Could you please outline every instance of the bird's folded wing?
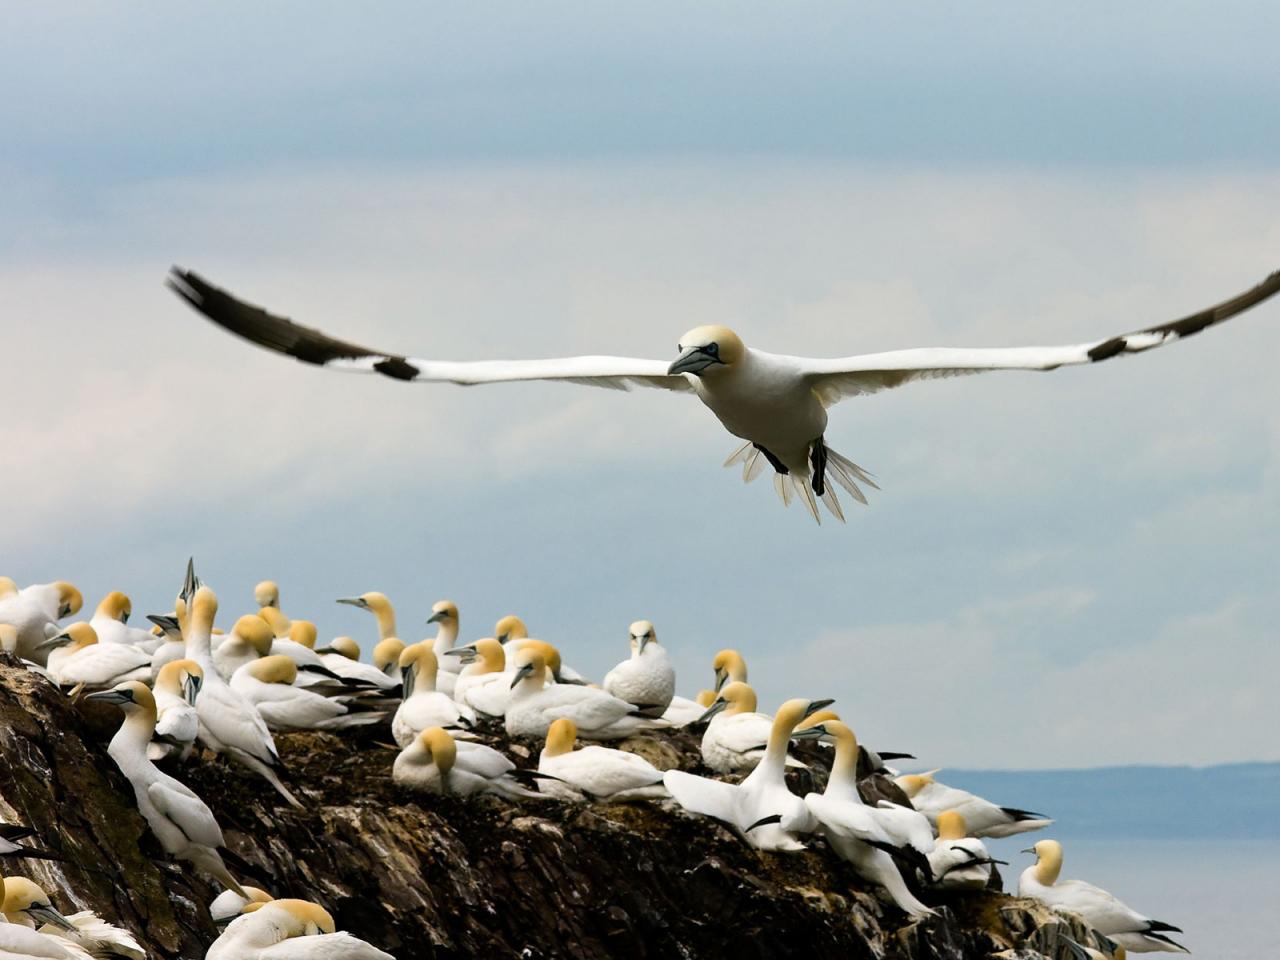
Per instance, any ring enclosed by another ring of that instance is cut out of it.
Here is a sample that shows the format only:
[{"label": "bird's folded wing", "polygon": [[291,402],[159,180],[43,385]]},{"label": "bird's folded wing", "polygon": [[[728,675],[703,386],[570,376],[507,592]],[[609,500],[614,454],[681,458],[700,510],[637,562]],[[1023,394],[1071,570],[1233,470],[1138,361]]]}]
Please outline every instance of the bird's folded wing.
[{"label": "bird's folded wing", "polygon": [[463,385],[526,380],[557,380],[623,390],[633,386],[658,387],[673,390],[691,390],[685,375],[668,375],[666,361],[604,356],[589,356],[534,360],[458,362],[422,359],[375,350],[337,339],[242,301],[195,274],[175,267],[167,278],[168,286],[200,313],[227,330],[261,346],[304,362],[352,372],[371,372],[406,381],[445,381]]},{"label": "bird's folded wing", "polygon": [[664,775],[663,782],[676,801],[687,811],[715,818],[731,824],[737,822],[735,818],[739,786],[702,777],[676,770],[668,770]]},{"label": "bird's folded wing", "polygon": [[1248,291],[1213,306],[1177,320],[1090,343],[1059,346],[999,348],[917,348],[831,359],[792,358],[803,370],[824,404],[829,406],[842,399],[896,387],[915,380],[949,377],[1004,369],[1051,370],[1064,366],[1098,362],[1119,355],[1143,352],[1192,335],[1243,312],[1280,292],[1280,270]]},{"label": "bird's folded wing", "polygon": [[193,792],[178,781],[170,780],[151,783],[147,788],[148,796],[157,809],[177,826],[190,841],[216,849],[224,844],[220,828],[206,804]]}]

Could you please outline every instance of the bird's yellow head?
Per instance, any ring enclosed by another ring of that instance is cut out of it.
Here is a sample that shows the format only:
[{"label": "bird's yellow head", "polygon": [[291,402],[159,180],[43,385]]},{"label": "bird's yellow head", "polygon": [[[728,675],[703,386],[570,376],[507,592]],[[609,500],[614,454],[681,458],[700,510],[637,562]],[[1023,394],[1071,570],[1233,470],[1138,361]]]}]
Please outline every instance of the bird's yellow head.
[{"label": "bird's yellow head", "polygon": [[313,650],[317,639],[317,628],[314,622],[306,620],[293,620],[290,625],[289,635],[292,640]]},{"label": "bird's yellow head", "polygon": [[297,675],[297,667],[293,660],[287,656],[281,655],[264,656],[252,662],[248,668],[251,675],[263,683],[275,683],[287,685],[293,684]]},{"label": "bird's yellow head", "polygon": [[937,818],[938,840],[957,840],[965,837],[967,833],[967,825],[962,814],[955,810],[947,810],[940,813]]},{"label": "bird's yellow head", "polygon": [[630,646],[637,654],[642,653],[647,645],[657,643],[655,630],[651,622],[646,620],[639,620],[632,623],[629,628]]},{"label": "bird's yellow head", "polygon": [[295,899],[272,900],[263,907],[280,908],[296,925],[302,935],[331,934],[336,933],[336,925],[334,919],[325,909],[314,903],[308,901]]},{"label": "bird's yellow head", "polygon": [[270,580],[264,580],[256,585],[254,589],[254,601],[260,607],[279,607],[279,589],[277,584]]},{"label": "bird's yellow head", "polygon": [[380,670],[386,671],[397,663],[406,646],[403,641],[396,637],[388,637],[375,645],[372,655],[373,664]]},{"label": "bird's yellow head", "polygon": [[95,615],[106,617],[126,624],[132,612],[131,599],[121,591],[112,591],[105,596],[98,606]]},{"label": "bird's yellow head", "polygon": [[748,679],[746,662],[737,650],[730,648],[719,650],[713,659],[713,668],[715,676],[715,690],[719,690],[729,681],[746,683]]},{"label": "bird's yellow head", "polygon": [[95,700],[118,705],[128,716],[140,712],[149,714],[153,721],[157,713],[154,697],[150,688],[140,681],[127,681],[116,685],[111,689],[90,694],[84,699]]},{"label": "bird's yellow head", "polygon": [[59,597],[58,620],[79,613],[83,605],[83,597],[79,590],[69,582],[57,581],[54,585],[58,592]]},{"label": "bird's yellow head", "polygon": [[264,606],[258,611],[258,616],[270,626],[274,637],[283,638],[289,638],[292,624],[289,618],[282,613],[277,607]]},{"label": "bird's yellow head", "polygon": [[360,648],[357,642],[351,636],[341,636],[334,639],[329,645],[332,650],[351,660],[359,660],[360,656]]},{"label": "bird's yellow head", "polygon": [[452,601],[442,600],[433,604],[431,617],[428,618],[427,623],[436,623],[457,625],[459,619],[458,608]]},{"label": "bird's yellow head", "polygon": [[526,644],[517,651],[515,659],[515,675],[511,685],[513,689],[528,677],[537,686],[545,685],[547,666],[545,658],[541,650]]},{"label": "bird's yellow head", "polygon": [[274,637],[271,627],[258,614],[248,614],[239,618],[234,626],[233,631],[235,635],[250,645],[261,656],[267,655],[270,651]]},{"label": "bird's yellow head", "polygon": [[679,355],[668,368],[668,375],[686,373],[698,376],[712,375],[731,368],[745,357],[745,347],[740,338],[729,328],[717,324],[694,328],[683,335],[678,345]]},{"label": "bird's yellow head", "polygon": [[16,582],[12,578],[5,576],[0,576],[0,598],[18,593],[19,589]]},{"label": "bird's yellow head", "polygon": [[552,723],[548,730],[544,752],[549,756],[553,757],[572,752],[577,734],[577,728],[575,722],[569,718],[559,718]]},{"label": "bird's yellow head", "polygon": [[527,626],[520,617],[513,615],[506,615],[497,621],[494,630],[494,636],[500,644],[504,644],[512,640],[528,638]]},{"label": "bird's yellow head", "polygon": [[442,728],[437,726],[425,729],[419,735],[418,740],[420,747],[426,751],[429,757],[429,762],[434,763],[442,775],[447,774],[453,767],[456,761],[457,745],[452,736]]}]

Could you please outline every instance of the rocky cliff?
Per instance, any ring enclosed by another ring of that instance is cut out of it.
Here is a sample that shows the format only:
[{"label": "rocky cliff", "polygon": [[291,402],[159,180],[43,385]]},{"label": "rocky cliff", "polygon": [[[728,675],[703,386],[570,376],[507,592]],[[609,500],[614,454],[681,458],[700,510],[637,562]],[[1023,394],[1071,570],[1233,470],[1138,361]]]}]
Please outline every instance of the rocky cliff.
[{"label": "rocky cliff", "polygon": [[[210,803],[224,828],[229,847],[246,863],[243,879],[278,894],[315,899],[332,911],[339,925],[404,959],[465,957],[584,958],[836,957],[887,960],[1067,960],[1063,933],[1083,941],[1086,932],[1034,903],[993,892],[924,896],[939,916],[912,924],[817,841],[799,856],[755,852],[715,823],[651,804],[509,804],[497,800],[463,801],[409,796],[391,784],[388,734],[375,731],[358,739],[296,733],[277,738],[292,787],[308,807],[292,810],[268,787],[216,758],[196,758],[175,773]],[[205,906],[217,891],[185,864],[167,862],[133,805],[132,791],[104,751],[120,715],[98,704],[72,704],[46,682],[0,654],[0,819],[28,823],[65,862],[3,861],[0,870],[25,873],[48,887],[63,910],[90,908],[133,931],[155,957],[197,960],[216,935]],[[697,739],[672,732],[631,744],[660,764],[696,769]],[[495,736],[493,742],[519,759],[537,748]]]}]

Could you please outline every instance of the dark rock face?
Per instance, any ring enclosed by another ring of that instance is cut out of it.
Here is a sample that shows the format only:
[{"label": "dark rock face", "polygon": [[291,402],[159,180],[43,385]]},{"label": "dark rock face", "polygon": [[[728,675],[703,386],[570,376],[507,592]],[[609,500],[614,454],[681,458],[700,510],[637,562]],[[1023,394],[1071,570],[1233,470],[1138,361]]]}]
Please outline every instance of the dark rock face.
[{"label": "dark rock face", "polygon": [[[246,862],[241,879],[282,896],[304,897],[325,904],[340,925],[404,960],[420,958],[771,958],[788,957],[893,960],[1067,960],[1063,934],[1085,941],[1085,929],[1035,903],[992,892],[923,895],[940,915],[913,923],[815,839],[809,852],[793,855],[759,853],[716,824],[651,803],[618,804],[510,803],[488,798],[468,801],[408,795],[391,784],[389,735],[375,731],[357,740],[318,733],[277,736],[290,784],[308,809],[285,807],[271,788],[220,759],[196,758],[175,772],[213,807],[233,852]],[[0,817],[36,827],[42,844],[66,857],[66,863],[3,860],[0,871],[26,874],[53,891],[55,903],[66,910],[89,908],[131,930],[156,958],[198,960],[216,935],[205,906],[218,891],[186,864],[167,862],[134,806],[131,789],[104,751],[119,718],[98,704],[71,704],[48,683],[0,655]],[[636,751],[696,770],[698,738],[680,731],[634,742]],[[522,763],[538,745],[492,740]]]}]

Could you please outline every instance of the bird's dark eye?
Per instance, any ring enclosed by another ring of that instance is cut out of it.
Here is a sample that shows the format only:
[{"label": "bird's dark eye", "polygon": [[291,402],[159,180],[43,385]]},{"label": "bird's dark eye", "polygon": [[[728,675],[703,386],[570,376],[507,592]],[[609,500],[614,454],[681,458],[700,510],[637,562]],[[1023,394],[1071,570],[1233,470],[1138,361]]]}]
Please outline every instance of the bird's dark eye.
[{"label": "bird's dark eye", "polygon": [[715,356],[719,354],[719,344],[713,342],[704,348],[706,353]]}]

